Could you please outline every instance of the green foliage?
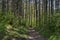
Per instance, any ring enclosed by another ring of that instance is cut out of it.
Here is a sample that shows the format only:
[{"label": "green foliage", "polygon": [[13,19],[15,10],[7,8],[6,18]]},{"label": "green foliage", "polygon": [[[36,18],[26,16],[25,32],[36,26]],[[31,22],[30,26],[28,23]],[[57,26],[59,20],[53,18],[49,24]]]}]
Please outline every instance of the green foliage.
[{"label": "green foliage", "polygon": [[[18,35],[16,36],[18,37],[23,37],[20,39],[25,38],[24,35],[25,35],[29,32],[26,31],[29,30],[25,27],[23,27],[27,24],[25,24],[27,22],[23,21],[21,23],[21,20],[24,20],[19,18],[20,17],[14,16],[14,14],[10,12],[6,13],[4,15],[0,14],[0,36],[1,34],[0,39],[6,39],[6,40],[12,36]],[[3,37],[6,36],[7,36],[7,38]],[[21,36],[19,36],[19,35],[20,35]],[[25,22],[25,23],[24,23],[24,22]]]},{"label": "green foliage", "polygon": [[[0,40],[4,39],[4,40],[9,40],[10,37],[10,40],[16,36],[19,39],[23,40],[25,38],[28,36],[28,29],[30,25],[32,25],[32,27],[36,29],[36,31],[38,31],[40,33],[40,35],[44,36],[45,37],[49,40],[60,40],[60,14],[59,13],[60,13],[60,9],[57,9],[55,10],[56,13],[50,13],[50,16],[48,12],[46,13],[46,12],[42,12],[46,10],[43,10],[44,8],[37,11],[37,14],[36,13],[35,11],[38,9],[33,8],[35,7],[35,4],[33,4],[31,2],[30,7],[29,4],[26,5],[26,3],[23,4],[24,7],[22,7],[22,5],[21,5],[23,3],[21,2],[21,4],[20,4],[20,0],[19,3],[17,2],[17,3],[15,3],[17,0],[16,1],[13,1],[14,3],[12,3],[12,6],[11,5],[9,5],[9,3],[8,2],[6,6],[8,6],[8,7],[6,7],[6,9],[4,7],[5,11],[4,14],[2,14],[3,12],[2,13],[0,8]],[[22,17],[22,15],[25,12],[25,18]],[[41,7],[40,8],[42,8],[43,5],[40,4]],[[12,7],[12,10],[10,10],[10,6]],[[40,11],[40,16],[38,12]],[[26,8],[29,8],[29,9],[26,9]],[[14,12],[11,12],[13,10]],[[16,16],[18,14],[19,16]],[[39,16],[36,16],[38,14]],[[20,16],[19,14],[21,14]],[[15,5],[15,4],[17,4]],[[25,10],[23,11],[23,10]],[[9,11],[7,12],[7,11]],[[14,14],[14,13],[16,13]],[[27,2],[28,3],[28,2]],[[39,5],[39,4],[38,4]],[[21,6],[21,7],[20,6]],[[39,9],[39,8],[38,8]],[[29,19],[30,18],[30,19]]]}]

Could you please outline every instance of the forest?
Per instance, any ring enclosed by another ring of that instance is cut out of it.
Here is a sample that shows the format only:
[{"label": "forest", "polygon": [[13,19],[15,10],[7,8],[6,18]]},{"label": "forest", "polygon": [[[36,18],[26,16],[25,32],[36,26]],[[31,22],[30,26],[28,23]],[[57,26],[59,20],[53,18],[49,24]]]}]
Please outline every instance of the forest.
[{"label": "forest", "polygon": [[[31,37],[33,39],[29,39],[31,40],[60,40],[60,0],[0,0],[0,40],[1,40],[30,40],[28,39],[26,38],[30,35],[34,36],[32,35],[37,36],[39,36],[37,35],[44,37],[41,39],[37,39],[39,38],[34,39]],[[36,35],[32,34],[35,29],[36,32],[34,33],[38,32],[40,34]],[[29,30],[30,30],[33,29],[33,31],[29,32]]]}]

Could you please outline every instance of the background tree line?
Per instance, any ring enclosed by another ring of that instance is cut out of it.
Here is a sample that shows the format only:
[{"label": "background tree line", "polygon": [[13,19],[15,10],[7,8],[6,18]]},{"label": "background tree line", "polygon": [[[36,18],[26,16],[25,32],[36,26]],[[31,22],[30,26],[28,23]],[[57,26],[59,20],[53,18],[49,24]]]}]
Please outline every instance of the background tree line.
[{"label": "background tree line", "polygon": [[59,32],[60,28],[60,13],[59,15],[60,11],[59,13],[60,9],[60,6],[59,8],[60,4],[60,0],[0,0],[0,36],[1,34],[0,39],[3,40],[9,40],[10,37],[10,40],[14,39],[12,38],[19,39],[24,40],[22,39],[26,40],[25,39],[28,35],[28,29],[30,25],[37,31],[41,34],[39,35],[41,35],[47,38],[47,40],[54,40],[58,39],[59,40],[60,36],[59,33],[60,35],[60,30]]}]

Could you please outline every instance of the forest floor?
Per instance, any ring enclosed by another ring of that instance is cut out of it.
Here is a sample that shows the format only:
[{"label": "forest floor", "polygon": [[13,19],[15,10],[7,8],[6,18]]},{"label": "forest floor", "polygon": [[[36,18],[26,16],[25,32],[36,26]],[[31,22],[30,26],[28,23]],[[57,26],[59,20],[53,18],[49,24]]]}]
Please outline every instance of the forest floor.
[{"label": "forest floor", "polygon": [[41,36],[40,35],[37,31],[32,28],[29,28],[28,32],[29,30],[29,37],[28,35],[27,40],[45,40],[45,38]]}]

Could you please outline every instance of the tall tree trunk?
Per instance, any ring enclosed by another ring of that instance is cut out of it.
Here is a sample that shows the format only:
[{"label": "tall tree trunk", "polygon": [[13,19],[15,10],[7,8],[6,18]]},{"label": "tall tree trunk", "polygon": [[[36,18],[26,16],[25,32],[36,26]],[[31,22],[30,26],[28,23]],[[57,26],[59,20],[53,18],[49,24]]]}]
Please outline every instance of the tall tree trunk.
[{"label": "tall tree trunk", "polygon": [[41,23],[41,15],[40,17],[41,12],[40,11],[41,7],[40,4],[41,6],[40,1],[42,0],[39,0],[39,27]]},{"label": "tall tree trunk", "polygon": [[6,10],[6,0],[2,0],[2,13],[4,14]]},{"label": "tall tree trunk", "polygon": [[43,0],[43,7],[44,13],[43,11],[44,19],[43,18],[44,21],[44,26],[46,26],[47,22],[47,0]]},{"label": "tall tree trunk", "polygon": [[38,21],[37,23],[38,18],[38,14],[37,5],[37,0],[35,0],[35,8],[36,16],[35,14],[36,18],[36,27],[37,25]]},{"label": "tall tree trunk", "polygon": [[18,12],[20,16],[23,16],[22,9],[22,0],[20,0],[18,3],[18,7],[19,11]]},{"label": "tall tree trunk", "polygon": [[51,0],[51,13],[53,16],[53,1],[55,0]]},{"label": "tall tree trunk", "polygon": [[47,11],[47,0],[43,0],[43,3],[44,13],[48,12]]}]

